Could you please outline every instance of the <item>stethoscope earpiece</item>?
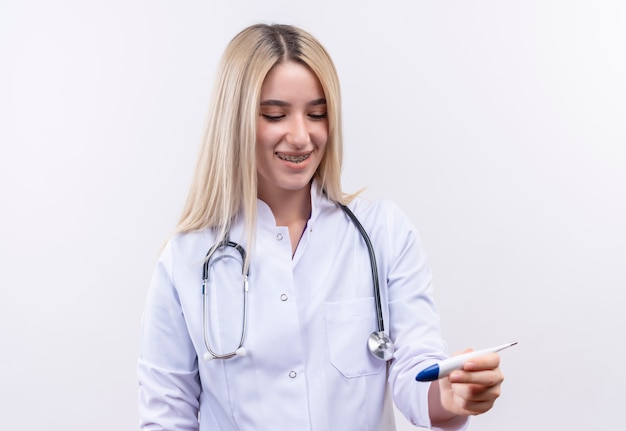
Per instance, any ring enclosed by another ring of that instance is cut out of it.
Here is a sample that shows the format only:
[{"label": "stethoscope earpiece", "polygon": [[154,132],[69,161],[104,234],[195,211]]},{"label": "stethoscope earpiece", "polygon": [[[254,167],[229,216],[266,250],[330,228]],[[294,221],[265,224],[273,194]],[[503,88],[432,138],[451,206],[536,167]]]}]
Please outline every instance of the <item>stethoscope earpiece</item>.
[{"label": "stethoscope earpiece", "polygon": [[[243,345],[246,337],[246,333],[248,310],[248,273],[245,269],[246,253],[242,246],[232,241],[227,238],[213,245],[206,254],[203,267],[202,293],[203,299],[203,331],[205,346],[208,351],[203,354],[204,361],[210,361],[214,359],[228,359],[237,356],[245,356],[247,352]],[[209,306],[208,301],[208,284],[210,265],[213,256],[216,251],[223,247],[232,247],[238,251],[242,262],[243,306],[243,319],[241,333],[241,337],[238,346],[235,350],[228,353],[217,353],[211,349],[209,339],[208,327],[209,315],[208,310]]]},{"label": "stethoscope earpiece", "polygon": [[[248,352],[246,348],[242,347],[240,347],[230,357],[239,356],[246,356]],[[220,358],[218,357],[220,356],[215,356],[210,353],[208,351],[204,353],[203,357],[204,361],[209,361]],[[221,358],[219,359],[223,359],[225,358]]]}]

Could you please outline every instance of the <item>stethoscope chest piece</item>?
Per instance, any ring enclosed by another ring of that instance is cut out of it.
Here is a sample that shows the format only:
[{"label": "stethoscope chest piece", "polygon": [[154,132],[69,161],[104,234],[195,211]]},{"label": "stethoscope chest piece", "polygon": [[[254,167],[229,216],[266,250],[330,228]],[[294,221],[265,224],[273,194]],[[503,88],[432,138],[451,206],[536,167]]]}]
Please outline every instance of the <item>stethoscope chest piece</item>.
[{"label": "stethoscope chest piece", "polygon": [[383,332],[378,332],[374,331],[376,332],[372,332],[368,338],[368,347],[373,356],[379,359],[386,361],[390,360],[393,356],[394,352],[394,345],[390,338]]}]

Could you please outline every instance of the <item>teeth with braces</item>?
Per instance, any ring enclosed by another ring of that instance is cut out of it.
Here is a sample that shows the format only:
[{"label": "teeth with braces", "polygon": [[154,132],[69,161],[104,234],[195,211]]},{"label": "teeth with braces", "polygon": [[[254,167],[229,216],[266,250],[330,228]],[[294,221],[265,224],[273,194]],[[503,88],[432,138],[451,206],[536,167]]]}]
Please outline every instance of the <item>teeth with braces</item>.
[{"label": "teeth with braces", "polygon": [[292,156],[279,153],[276,153],[277,157],[283,160],[295,163],[300,163],[309,158],[310,154],[311,153],[307,154],[298,156]]}]

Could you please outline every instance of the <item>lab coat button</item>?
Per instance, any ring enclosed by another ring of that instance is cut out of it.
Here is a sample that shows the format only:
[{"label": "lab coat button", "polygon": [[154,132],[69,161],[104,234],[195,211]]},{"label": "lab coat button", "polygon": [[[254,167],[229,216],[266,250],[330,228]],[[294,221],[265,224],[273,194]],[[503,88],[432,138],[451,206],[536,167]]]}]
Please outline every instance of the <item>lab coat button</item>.
[{"label": "lab coat button", "polygon": [[278,233],[277,235],[277,239],[280,241],[282,241],[283,237],[282,233]]},{"label": "lab coat button", "polygon": [[289,377],[293,379],[297,376],[297,373],[294,371],[290,371],[289,373]]},{"label": "lab coat button", "polygon": [[281,301],[287,301],[288,297],[287,295],[283,293],[280,297]]}]

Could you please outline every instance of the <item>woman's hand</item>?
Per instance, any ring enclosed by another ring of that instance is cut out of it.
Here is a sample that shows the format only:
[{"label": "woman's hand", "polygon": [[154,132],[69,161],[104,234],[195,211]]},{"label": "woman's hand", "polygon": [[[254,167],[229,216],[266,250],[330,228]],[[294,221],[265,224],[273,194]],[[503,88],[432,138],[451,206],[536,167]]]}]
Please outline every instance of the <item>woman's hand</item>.
[{"label": "woman's hand", "polygon": [[439,379],[441,404],[449,412],[460,415],[476,415],[481,414],[491,409],[496,399],[500,396],[502,383],[505,378],[499,367],[500,359],[498,353],[490,353],[468,360],[461,370],[454,370],[447,378]]},{"label": "woman's hand", "polygon": [[498,353],[490,353],[469,360],[464,365],[462,369],[453,371],[448,377],[432,382],[429,395],[430,411],[431,420],[435,423],[441,423],[453,419],[455,415],[461,416],[478,415],[486,412],[492,408],[495,400],[499,397],[504,376],[499,367],[500,357]]}]

